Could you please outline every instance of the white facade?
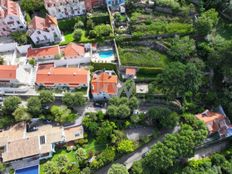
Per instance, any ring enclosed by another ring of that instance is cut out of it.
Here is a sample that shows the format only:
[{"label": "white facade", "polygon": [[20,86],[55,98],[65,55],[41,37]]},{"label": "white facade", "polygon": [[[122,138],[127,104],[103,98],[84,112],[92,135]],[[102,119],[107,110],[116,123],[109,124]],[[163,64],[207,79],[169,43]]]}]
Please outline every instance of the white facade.
[{"label": "white facade", "polygon": [[108,100],[114,96],[118,96],[116,95],[111,95],[107,93],[103,92],[96,94],[92,94],[94,102],[95,101],[103,101]]},{"label": "white facade", "polygon": [[46,16],[46,19],[35,16],[28,27],[28,33],[31,39],[35,45],[45,45],[51,43],[58,43],[61,41],[62,37],[61,32],[57,24],[57,20],[54,18],[50,16]]},{"label": "white facade", "polygon": [[55,67],[64,66],[69,66],[82,64],[86,64],[90,63],[91,59],[90,57],[80,57],[78,58],[70,59],[66,59],[54,60],[54,63]]},{"label": "white facade", "polygon": [[[16,2],[12,2],[10,1],[6,4],[9,6],[5,6],[0,4],[0,11],[3,15],[3,13],[7,14],[3,16],[0,18],[0,36],[7,36],[12,32],[18,31],[22,31],[26,30],[26,22],[19,6]],[[11,9],[7,9],[9,8],[16,8],[17,10],[12,12]]]},{"label": "white facade", "polygon": [[58,27],[52,27],[45,31],[43,30],[34,30],[30,36],[31,39],[35,45],[39,45],[51,43],[57,43],[61,41],[61,37],[62,37],[61,33]]},{"label": "white facade", "polygon": [[86,10],[85,5],[85,1],[81,0],[69,0],[65,1],[53,0],[45,0],[45,7],[49,14],[56,17],[57,19],[61,19],[71,17],[85,14]]}]

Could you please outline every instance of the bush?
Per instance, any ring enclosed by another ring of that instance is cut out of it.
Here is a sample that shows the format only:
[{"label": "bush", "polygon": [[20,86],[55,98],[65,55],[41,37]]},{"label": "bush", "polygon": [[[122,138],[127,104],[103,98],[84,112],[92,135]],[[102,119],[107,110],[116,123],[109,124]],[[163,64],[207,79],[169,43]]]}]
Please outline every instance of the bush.
[{"label": "bush", "polygon": [[22,45],[27,43],[28,41],[27,33],[24,31],[17,31],[12,33],[11,32],[11,36],[14,40],[20,44],[22,44]]},{"label": "bush", "polygon": [[110,36],[111,30],[112,32],[111,26],[107,24],[108,25],[102,24],[100,25],[98,25],[94,27],[94,31],[96,32],[96,37],[100,39],[103,37],[105,37]]},{"label": "bush", "polygon": [[107,63],[93,63],[90,65],[94,67],[94,71],[106,69],[104,70],[114,70],[117,74],[117,68],[115,64]]},{"label": "bush", "polygon": [[85,21],[85,17],[83,16],[80,16],[72,18],[61,20],[59,20],[58,24],[61,31],[68,33],[68,32],[72,32],[76,23],[79,21],[83,21],[81,22]]},{"label": "bush", "polygon": [[76,41],[80,41],[83,34],[83,31],[80,29],[76,29],[74,32],[73,37]]},{"label": "bush", "polygon": [[84,23],[80,20],[75,24],[74,29],[83,28],[84,27]]}]

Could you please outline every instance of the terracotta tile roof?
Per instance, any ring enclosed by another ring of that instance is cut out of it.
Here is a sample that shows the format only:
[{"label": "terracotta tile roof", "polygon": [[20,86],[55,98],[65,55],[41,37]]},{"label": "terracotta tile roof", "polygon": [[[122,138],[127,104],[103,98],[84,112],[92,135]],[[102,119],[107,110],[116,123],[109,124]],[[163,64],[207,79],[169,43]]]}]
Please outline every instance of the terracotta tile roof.
[{"label": "terracotta tile roof", "polygon": [[4,153],[2,155],[4,161],[9,161],[18,159],[32,156],[36,155],[40,153],[39,146],[39,141],[38,137],[30,137],[32,138],[27,138],[11,142],[8,142],[7,147],[7,151]]},{"label": "terracotta tile roof", "polygon": [[17,67],[16,65],[0,65],[0,79],[12,80],[16,79],[16,75]]},{"label": "terracotta tile roof", "polygon": [[[21,122],[16,124],[10,128],[1,132],[0,133],[0,146],[6,146],[6,150],[3,154],[2,152],[3,161],[5,162],[15,160],[32,156],[52,152],[52,144],[71,141],[83,138],[83,127],[81,126],[75,126],[71,128],[67,128],[67,129],[61,126],[55,126],[48,124],[38,126],[36,131],[28,132],[26,130],[26,124],[25,122]],[[45,137],[45,143],[43,144],[40,143],[40,139],[41,135]],[[79,136],[75,136],[76,135],[74,134],[78,132],[81,134]]]},{"label": "terracotta tile roof", "polygon": [[72,68],[56,67],[58,68],[54,68],[39,70],[37,72],[36,83],[39,84],[43,84],[46,86],[53,86],[53,84],[64,84],[72,86],[72,85],[77,86],[81,84],[88,84],[88,77],[89,71],[85,69],[81,68]]},{"label": "terracotta tile roof", "polygon": [[210,110],[207,110],[203,112],[204,113],[198,114],[196,116],[197,118],[205,123],[210,133],[214,133],[219,131],[221,126],[219,128],[219,124],[223,123],[226,127],[226,116],[223,115],[219,113],[208,111]]},{"label": "terracotta tile roof", "polygon": [[64,53],[64,57],[66,58],[70,57],[83,56],[85,54],[85,50],[84,46],[73,43],[70,43],[62,49],[63,53]]},{"label": "terracotta tile roof", "polygon": [[136,74],[136,69],[134,68],[126,68],[126,75],[131,75],[135,76]]},{"label": "terracotta tile roof", "polygon": [[83,138],[83,133],[84,131],[82,126],[77,126],[79,127],[75,127],[65,128],[64,131],[65,137],[65,141],[69,142],[72,141],[76,140],[78,137],[78,139]]},{"label": "terracotta tile roof", "polygon": [[54,67],[54,63],[45,63],[43,64],[39,64],[38,66],[38,70],[45,69],[49,69],[53,67]]},{"label": "terracotta tile roof", "polygon": [[27,52],[27,57],[28,59],[42,57],[51,56],[55,56],[60,54],[60,49],[58,45],[49,47],[36,48],[32,48],[30,47]]},{"label": "terracotta tile roof", "polygon": [[204,113],[198,114],[196,116],[196,117],[206,123],[213,122],[211,121],[217,120],[221,120],[225,119],[225,116],[219,113],[213,112],[207,110],[203,112]]},{"label": "terracotta tile roof", "polygon": [[4,18],[8,15],[12,15],[19,16],[20,12],[20,8],[17,2],[16,2],[9,0],[0,0],[0,5],[2,8],[0,11],[0,18]]},{"label": "terracotta tile roof", "polygon": [[101,92],[103,92],[114,95],[117,94],[117,89],[118,79],[117,75],[111,75],[107,72],[102,72],[99,74],[94,74],[91,84],[92,84],[92,92],[93,94],[97,94]]},{"label": "terracotta tile roof", "polygon": [[42,30],[48,30],[46,29],[53,25],[56,25],[57,27],[58,23],[56,18],[49,15],[48,15],[44,18],[43,18],[36,16],[32,19],[28,27],[30,29],[32,29],[37,30],[35,29]]}]

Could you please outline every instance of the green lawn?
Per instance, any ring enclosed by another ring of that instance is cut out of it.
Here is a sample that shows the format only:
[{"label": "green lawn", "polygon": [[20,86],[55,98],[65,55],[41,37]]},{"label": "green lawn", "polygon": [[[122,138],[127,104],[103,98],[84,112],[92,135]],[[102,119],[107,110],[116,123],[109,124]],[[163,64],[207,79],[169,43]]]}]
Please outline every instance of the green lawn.
[{"label": "green lawn", "polygon": [[84,149],[88,152],[92,151],[93,152],[98,153],[105,149],[106,148],[105,144],[97,144],[95,139],[91,139],[93,140],[90,140],[88,144],[84,146]]},{"label": "green lawn", "polygon": [[119,53],[121,61],[123,65],[133,66],[146,67],[164,67],[168,63],[168,59],[166,55],[162,54],[159,52],[146,47],[138,46],[140,47],[127,47],[119,48]]},{"label": "green lawn", "polygon": [[[66,45],[71,42],[75,42],[74,38],[73,37],[73,33],[68,33],[64,35],[65,41],[61,42],[60,45]],[[93,42],[95,40],[93,39],[89,39],[86,35],[86,31],[83,30],[83,33],[80,41],[79,42],[85,43],[89,42]]]},{"label": "green lawn", "polygon": [[[95,139],[91,139],[88,144],[83,147],[87,152],[87,153],[91,152],[95,152],[93,153],[97,154],[99,153],[106,148],[105,144],[97,144]],[[62,150],[57,150],[56,152],[51,159],[48,160],[51,161],[56,161],[60,155],[64,155],[68,158],[69,162],[75,162],[76,160],[76,156],[75,151],[72,151],[68,152],[64,149],[60,149]],[[44,161],[40,163],[40,174],[45,174],[44,171],[44,165],[45,165],[47,161]]]},{"label": "green lawn", "polygon": [[[76,151],[72,151],[68,152],[66,150],[62,149],[63,150],[58,150],[49,161],[56,161],[59,155],[66,155],[66,156],[70,162],[74,162],[76,161],[75,152]],[[40,174],[45,174],[44,171],[44,164],[45,166],[46,162],[41,162],[40,167]]]}]

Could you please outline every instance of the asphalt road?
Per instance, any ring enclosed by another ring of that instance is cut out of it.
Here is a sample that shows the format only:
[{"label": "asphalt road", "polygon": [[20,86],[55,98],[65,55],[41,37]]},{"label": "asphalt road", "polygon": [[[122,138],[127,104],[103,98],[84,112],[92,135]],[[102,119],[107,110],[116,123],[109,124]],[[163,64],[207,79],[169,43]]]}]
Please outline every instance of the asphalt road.
[{"label": "asphalt road", "polygon": [[147,144],[146,144],[135,151],[120,158],[115,161],[104,167],[95,172],[95,174],[107,174],[107,172],[113,163],[120,163],[125,165],[128,169],[132,166],[134,162],[139,160],[142,159],[143,155],[147,153],[150,149],[153,146],[158,142],[163,140],[163,139],[167,133],[174,133],[178,131],[179,129],[179,127],[177,127],[172,131],[163,133],[159,138],[153,140]]},{"label": "asphalt road", "polygon": [[[107,174],[107,172],[113,163],[117,163],[124,164],[127,168],[128,170],[132,166],[134,162],[139,160],[150,150],[152,146],[154,146],[157,142],[162,141],[166,134],[165,133],[162,135],[157,139],[152,140],[152,141],[136,150],[136,151],[130,154],[126,155],[104,167],[95,172],[95,174]],[[194,157],[193,158],[197,159],[201,157],[205,157],[210,155],[216,152],[219,152],[223,150],[229,145],[231,144],[231,140],[223,140],[225,141],[215,143],[208,146],[197,149]],[[178,131],[180,129],[177,127],[170,133],[174,133]]]}]

